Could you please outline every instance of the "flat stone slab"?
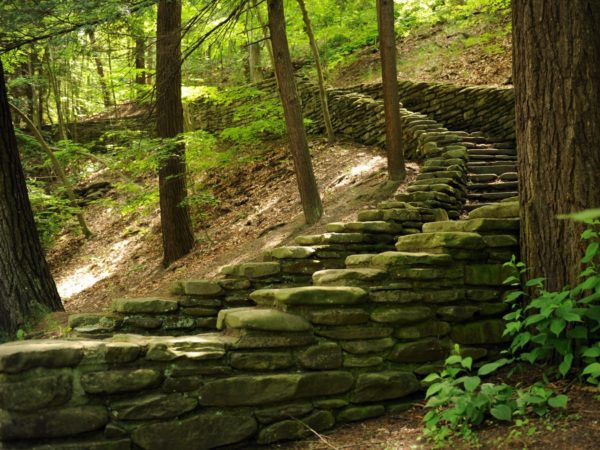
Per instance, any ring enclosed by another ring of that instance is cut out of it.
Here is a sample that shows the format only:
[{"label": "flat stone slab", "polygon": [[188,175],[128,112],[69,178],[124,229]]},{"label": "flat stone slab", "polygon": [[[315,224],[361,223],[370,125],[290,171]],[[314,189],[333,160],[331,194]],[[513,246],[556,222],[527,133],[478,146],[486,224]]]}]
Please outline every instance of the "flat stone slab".
[{"label": "flat stone slab", "polygon": [[387,268],[408,265],[444,265],[452,263],[452,258],[446,254],[434,254],[422,252],[397,252],[392,251],[388,252],[384,252],[374,256],[371,261],[372,266]]},{"label": "flat stone slab", "polygon": [[387,273],[383,270],[366,268],[353,268],[351,269],[334,269],[322,270],[314,273],[312,277],[313,283],[317,286],[352,286],[380,280],[386,277]]},{"label": "flat stone slab", "polygon": [[311,257],[316,254],[316,249],[311,247],[305,246],[285,246],[283,247],[277,247],[270,251],[270,256],[277,259],[306,259]]},{"label": "flat stone slab", "polygon": [[218,282],[209,280],[185,280],[181,282],[183,290],[184,295],[202,296],[219,296],[225,292]]},{"label": "flat stone slab", "polygon": [[151,297],[149,298],[120,298],[113,300],[112,307],[113,311],[126,314],[135,314],[139,313],[154,314],[161,314],[175,311],[179,308],[177,300],[164,299]]},{"label": "flat stone slab", "polygon": [[446,231],[444,232],[454,232],[458,231],[467,232],[518,232],[519,228],[519,220],[512,218],[480,218],[476,219],[472,219],[455,221],[434,222],[423,224],[423,233]]},{"label": "flat stone slab", "polygon": [[402,226],[399,224],[382,221],[363,221],[359,222],[337,222],[326,224],[326,231],[333,233],[355,232],[368,233],[375,233],[396,234],[402,232]]},{"label": "flat stone slab", "polygon": [[221,273],[225,275],[236,277],[244,277],[252,279],[259,279],[277,275],[280,273],[281,269],[279,262],[252,262],[246,263],[226,266],[222,268]]},{"label": "flat stone slab", "polygon": [[308,331],[312,330],[312,325],[302,317],[273,309],[249,308],[234,308],[220,311],[217,321],[217,329],[231,328],[240,329],[249,329],[265,331],[275,331],[298,332]]},{"label": "flat stone slab", "polygon": [[255,291],[250,294],[250,298],[258,304],[263,305],[351,305],[361,303],[367,300],[367,293],[362,289],[357,287],[327,286],[307,286],[307,287],[272,289],[263,289]]},{"label": "flat stone slab", "polygon": [[18,373],[36,367],[45,367],[49,368],[58,367],[72,367],[77,365],[83,357],[83,345],[84,341],[75,342],[62,340],[30,340],[24,341],[12,342],[0,345],[0,373]]},{"label": "flat stone slab", "polygon": [[399,238],[396,245],[397,250],[402,251],[417,251],[436,248],[455,248],[473,250],[478,250],[483,249],[486,245],[482,238],[479,234],[470,232],[433,232],[431,233],[423,233],[404,236]]},{"label": "flat stone slab", "polygon": [[519,206],[518,202],[500,202],[502,203],[488,205],[472,210],[469,215],[470,219],[481,218],[519,218]]}]

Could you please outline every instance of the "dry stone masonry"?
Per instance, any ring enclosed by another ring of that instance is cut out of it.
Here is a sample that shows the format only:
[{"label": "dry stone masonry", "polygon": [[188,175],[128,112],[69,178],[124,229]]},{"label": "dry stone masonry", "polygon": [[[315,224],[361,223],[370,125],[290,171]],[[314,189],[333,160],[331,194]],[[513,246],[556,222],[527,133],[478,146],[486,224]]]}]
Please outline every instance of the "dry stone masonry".
[{"label": "dry stone masonry", "polygon": [[[221,278],[213,280],[183,280],[173,285],[171,298],[114,299],[112,313],[71,316],[72,340],[36,340],[0,345],[0,447],[10,449],[106,450],[145,449],[207,449],[234,444],[267,444],[306,437],[342,424],[404,410],[423,395],[422,378],[439,367],[455,343],[478,362],[496,355],[505,343],[502,335],[506,270],[502,264],[518,251],[519,219],[515,184],[496,197],[473,197],[474,193],[495,192],[495,185],[510,181],[505,175],[478,171],[472,167],[494,167],[514,150],[501,138],[487,138],[480,132],[453,132],[425,115],[402,111],[409,151],[424,162],[419,178],[394,198],[359,213],[357,222],[328,223],[325,233],[298,237],[294,245],[272,249],[262,260],[225,267]],[[380,101],[364,94],[338,94],[362,113],[340,120],[376,120],[365,112]],[[500,176],[476,179],[477,174]]]}]

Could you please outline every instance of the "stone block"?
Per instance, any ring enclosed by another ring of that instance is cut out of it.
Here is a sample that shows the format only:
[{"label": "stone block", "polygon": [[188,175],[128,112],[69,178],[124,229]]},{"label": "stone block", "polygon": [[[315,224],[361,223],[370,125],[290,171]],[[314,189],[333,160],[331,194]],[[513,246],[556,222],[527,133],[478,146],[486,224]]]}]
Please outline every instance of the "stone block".
[{"label": "stone block", "polygon": [[313,326],[307,321],[299,316],[272,309],[263,309],[251,307],[249,308],[238,308],[221,310],[218,317],[217,324],[218,329],[232,328],[237,329],[244,329],[264,331],[273,331],[296,332],[311,331]]},{"label": "stone block", "polygon": [[447,335],[450,331],[450,324],[442,321],[427,321],[422,323],[410,326],[404,326],[399,328],[394,332],[394,336],[399,339],[408,340],[415,340],[430,337],[441,337]]},{"label": "stone block", "polygon": [[341,394],[348,392],[354,383],[354,377],[350,372],[342,371],[324,371],[320,372],[313,372],[302,374],[298,384],[298,388],[296,393],[296,397],[301,398],[314,397],[318,397]]},{"label": "stone block", "polygon": [[298,439],[312,435],[311,429],[317,432],[321,432],[330,428],[336,423],[332,413],[328,411],[317,411],[301,420],[285,420],[269,426],[261,430],[258,437],[258,444],[269,444],[285,440],[289,440]]},{"label": "stone block", "polygon": [[183,394],[153,394],[110,403],[111,415],[118,420],[146,420],[172,418],[186,413],[194,409],[198,403],[197,399]]},{"label": "stone block", "polygon": [[85,392],[92,394],[113,394],[127,392],[132,392],[158,386],[162,380],[162,373],[155,369],[142,368],[138,369],[110,370],[86,373],[81,375],[81,384]]},{"label": "stone block", "polygon": [[401,398],[419,390],[420,385],[415,376],[411,372],[389,371],[384,372],[359,374],[351,398],[351,403],[364,403]]},{"label": "stone block", "polygon": [[352,305],[362,303],[367,300],[367,294],[363,289],[355,287],[341,287],[333,286],[329,287],[321,286],[308,286],[304,287],[275,289],[263,289],[255,291],[250,294],[250,298],[259,305],[347,305]]},{"label": "stone block", "polygon": [[479,234],[468,232],[436,232],[432,233],[424,233],[402,236],[398,240],[396,246],[396,250],[409,252],[414,251],[421,251],[426,250],[431,251],[435,249],[456,249],[479,250],[485,248],[485,243]]},{"label": "stone block", "polygon": [[339,413],[337,417],[338,422],[342,423],[365,420],[370,418],[379,417],[385,413],[385,407],[382,405],[370,405],[368,406],[353,406],[346,408]]},{"label": "stone block", "polygon": [[112,307],[113,311],[125,314],[161,314],[176,311],[178,308],[178,304],[176,300],[155,298],[151,297],[152,298],[121,298],[113,300]]},{"label": "stone block", "polygon": [[440,340],[433,338],[428,338],[410,342],[396,344],[388,357],[391,361],[402,363],[420,363],[434,361],[442,359],[446,356],[447,350]]},{"label": "stone block", "polygon": [[343,366],[349,368],[359,368],[372,367],[380,365],[384,362],[383,358],[379,356],[368,355],[366,356],[350,354],[345,353],[343,360]]},{"label": "stone block", "polygon": [[49,406],[54,406],[61,405],[69,401],[72,393],[72,375],[65,373],[60,374],[32,377],[27,377],[26,379],[12,382],[0,383],[0,409],[12,411],[25,412],[40,410]]},{"label": "stone block", "polygon": [[248,262],[250,263],[245,263],[227,266],[223,267],[221,271],[223,274],[235,277],[243,277],[251,279],[259,279],[276,276],[280,274],[281,268],[279,262]]},{"label": "stone block", "polygon": [[316,253],[316,249],[311,247],[303,246],[286,246],[282,247],[277,247],[270,251],[270,255],[274,258],[279,259],[305,259],[313,257]]},{"label": "stone block", "polygon": [[211,411],[195,415],[186,419],[144,424],[137,428],[132,435],[133,443],[146,450],[185,449],[206,450],[217,447],[236,443],[246,440],[256,433],[258,427],[255,419],[248,414],[233,412]]},{"label": "stone block", "polygon": [[340,346],[334,343],[323,343],[318,345],[312,346],[298,353],[298,360],[301,366],[307,369],[316,369],[320,370],[333,369],[339,369],[342,365],[342,352]]},{"label": "stone block", "polygon": [[370,316],[369,313],[362,309],[354,308],[341,308],[337,309],[329,309],[313,311],[308,311],[308,320],[314,324],[323,325],[352,325],[361,324],[369,321]]},{"label": "stone block", "polygon": [[390,323],[404,325],[423,321],[433,316],[433,312],[430,307],[422,306],[406,306],[402,307],[396,306],[386,306],[384,307],[378,307],[373,310],[371,314],[371,319],[376,322],[383,323]]},{"label": "stone block", "polygon": [[421,252],[397,252],[391,251],[378,254],[372,258],[372,265],[376,267],[391,268],[400,266],[421,265],[446,265],[452,263],[452,258],[446,254],[433,254]]},{"label": "stone block", "polygon": [[494,204],[486,205],[471,211],[469,215],[470,219],[481,218],[519,218],[519,202],[512,202],[502,202]]},{"label": "stone block", "polygon": [[207,382],[199,389],[199,403],[204,406],[238,406],[259,405],[287,401],[295,397],[302,374],[279,374],[277,375],[258,375],[254,376],[246,375],[227,378]]},{"label": "stone block", "polygon": [[481,321],[457,325],[453,326],[450,336],[453,340],[462,345],[496,344],[497,344],[507,340],[502,336],[505,328],[505,325],[503,321],[499,319],[491,319]]},{"label": "stone block", "polygon": [[361,355],[365,354],[382,352],[391,348],[395,342],[392,338],[386,337],[388,338],[372,339],[364,340],[342,341],[340,344],[343,350],[349,353]]},{"label": "stone block", "polygon": [[364,268],[353,268],[351,269],[336,269],[322,270],[314,273],[312,277],[315,286],[359,286],[381,280],[385,278],[387,274],[385,271],[376,269]]},{"label": "stone block", "polygon": [[390,336],[392,333],[392,328],[379,326],[370,326],[345,326],[326,328],[320,328],[316,330],[316,334],[330,339],[339,340],[347,340],[370,339],[386,337]]},{"label": "stone block", "polygon": [[289,418],[290,416],[295,417],[301,417],[306,415],[313,411],[313,405],[308,402],[298,402],[295,403],[280,405],[272,407],[259,409],[254,412],[255,416],[261,424],[269,424],[280,420]]},{"label": "stone block", "polygon": [[185,295],[207,297],[219,296],[223,294],[224,291],[220,284],[216,281],[206,280],[186,280],[181,282],[183,289]]},{"label": "stone block", "polygon": [[290,368],[293,364],[293,360],[292,355],[288,352],[263,352],[232,352],[230,355],[230,363],[233,368],[243,370],[276,370]]},{"label": "stone block", "polygon": [[453,305],[451,306],[447,306],[441,307],[436,310],[436,314],[440,319],[452,322],[460,322],[468,320],[473,318],[481,309],[480,307],[471,305]]},{"label": "stone block", "polygon": [[12,342],[0,345],[0,373],[18,373],[32,368],[39,367],[53,368],[62,367],[72,367],[77,365],[83,357],[83,346],[80,342],[60,340],[29,340]]}]

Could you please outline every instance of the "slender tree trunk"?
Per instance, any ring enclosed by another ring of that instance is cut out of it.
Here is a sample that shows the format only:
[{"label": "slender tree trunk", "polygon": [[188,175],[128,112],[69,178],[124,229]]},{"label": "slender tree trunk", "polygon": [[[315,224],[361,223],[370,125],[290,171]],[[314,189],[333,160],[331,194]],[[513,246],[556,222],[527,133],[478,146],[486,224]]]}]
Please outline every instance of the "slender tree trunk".
[{"label": "slender tree trunk", "polygon": [[260,47],[258,42],[253,42],[251,41],[253,38],[251,33],[248,33],[248,61],[250,81],[253,83],[257,83],[262,81],[262,74],[260,66]]},{"label": "slender tree trunk", "polygon": [[153,44],[153,40],[151,38],[147,47],[146,58],[146,83],[151,86],[153,82],[153,73],[155,73],[155,66],[154,68],[155,63],[154,59],[156,51]]},{"label": "slender tree trunk", "polygon": [[[181,27],[181,0],[160,0],[158,8],[157,31],[156,83],[157,101],[157,135],[163,138],[173,138],[183,132],[183,112],[181,98],[181,49],[180,45]],[[185,202],[187,196],[185,150],[181,143],[171,149],[159,167],[159,188],[164,257],[162,265],[166,266],[188,253],[194,247],[194,236],[188,207]]]},{"label": "slender tree trunk", "polygon": [[90,29],[88,32],[88,36],[90,43],[91,52],[93,56],[95,63],[101,89],[104,107],[108,109],[111,105],[111,100],[108,88],[107,86],[103,63],[98,49],[94,30]]},{"label": "slender tree trunk", "polygon": [[0,217],[0,332],[11,336],[41,309],[56,311],[63,309],[62,303],[46,262],[34,221],[32,210],[28,199],[26,183],[19,156],[7,96],[2,63],[0,62]]},{"label": "slender tree trunk", "polygon": [[331,144],[335,141],[335,137],[331,121],[325,84],[318,47],[313,32],[309,16],[305,5],[304,0],[297,0],[302,13],[306,32],[308,36],[316,67],[319,90],[321,107],[328,140]]},{"label": "slender tree trunk", "polygon": [[394,7],[393,0],[377,0],[377,10],[383,86],[383,96],[385,115],[386,141],[386,147],[388,163],[388,172],[390,180],[401,181],[406,177],[401,125],[400,120],[396,60],[396,40],[394,28]]},{"label": "slender tree trunk", "polygon": [[50,86],[55,102],[59,133],[60,139],[64,140],[68,139],[68,135],[65,120],[61,95],[61,87],[53,66],[53,59],[49,48],[47,48],[48,56],[47,64]]},{"label": "slender tree trunk", "polygon": [[271,42],[269,38],[269,27],[267,22],[265,22],[261,13],[260,8],[261,7],[257,2],[257,0],[253,0],[252,3],[253,8],[256,13],[257,19],[263,31],[263,37],[266,43],[266,47],[269,55],[269,59],[271,63],[271,67],[274,73],[275,64],[273,52]]},{"label": "slender tree trunk", "polygon": [[136,37],[135,42],[135,83],[138,85],[146,85],[145,62],[145,40],[144,35]]},{"label": "slender tree trunk", "polygon": [[[112,95],[112,104],[116,106],[117,104],[115,85],[113,77],[112,53],[113,52],[112,43],[110,37],[110,33],[107,33],[107,37],[108,51],[107,50],[108,59],[109,77],[108,75],[109,81],[110,91]],[[115,108],[115,111],[118,117],[119,110]]]},{"label": "slender tree trunk", "polygon": [[583,247],[579,236],[583,227],[569,220],[557,220],[556,215],[600,206],[600,2],[596,0],[513,0],[513,76],[516,100],[516,129],[518,156],[521,226],[521,254],[533,275],[547,278],[546,288],[553,290],[577,283]]},{"label": "slender tree trunk", "polygon": [[[10,107],[26,122],[46,154],[50,160],[54,172],[61,182],[70,201],[73,207],[77,209],[77,198],[74,192],[73,187],[62,167],[48,143],[44,139],[40,131],[24,112],[18,109],[15,105],[9,104]],[[82,212],[77,213],[77,218],[82,231],[86,238],[90,238],[92,234],[87,225]]]},{"label": "slender tree trunk", "polygon": [[40,86],[39,79],[37,75],[37,71],[39,63],[35,47],[31,47],[29,57],[29,73],[31,80],[32,99],[31,110],[31,118],[34,125],[38,128],[42,126],[39,108],[40,108]]},{"label": "slender tree trunk", "polygon": [[268,0],[269,24],[271,38],[275,62],[275,70],[284,111],[287,128],[290,150],[293,158],[298,185],[306,222],[310,224],[316,223],[322,215],[322,205],[313,171],[311,159],[304,127],[300,102],[295,82],[293,68],[291,60],[285,27],[284,7],[282,0]]}]

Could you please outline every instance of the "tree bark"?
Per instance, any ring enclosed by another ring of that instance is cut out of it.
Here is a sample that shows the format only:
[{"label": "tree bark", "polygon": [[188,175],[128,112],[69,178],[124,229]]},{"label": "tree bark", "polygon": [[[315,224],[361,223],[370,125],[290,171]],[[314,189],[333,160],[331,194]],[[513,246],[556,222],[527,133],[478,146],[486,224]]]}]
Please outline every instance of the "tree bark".
[{"label": "tree bark", "polygon": [[305,5],[304,0],[297,0],[302,13],[306,32],[308,36],[316,67],[320,98],[321,107],[328,140],[331,143],[335,142],[335,137],[332,125],[324,79],[318,47],[313,32],[309,16]]},{"label": "tree bark", "polygon": [[580,237],[582,226],[569,220],[558,220],[556,215],[600,206],[600,31],[600,3],[596,0],[513,0],[513,76],[516,100],[516,132],[518,155],[521,227],[521,255],[534,276],[546,277],[546,288],[553,290],[578,283],[583,246]]},{"label": "tree bark", "polygon": [[30,319],[42,310],[58,311],[63,309],[62,303],[45,259],[36,228],[30,204],[28,199],[26,183],[19,156],[7,97],[3,67],[0,60],[0,280],[0,332],[11,336]]},{"label": "tree bark", "polygon": [[95,63],[101,89],[104,107],[108,109],[111,105],[111,99],[109,91],[107,86],[103,63],[100,56],[95,37],[95,33],[93,29],[88,30],[88,36],[90,43],[91,52],[93,56]]},{"label": "tree bark", "polygon": [[404,180],[406,176],[403,145],[399,109],[399,103],[397,79],[396,54],[396,40],[394,28],[394,7],[393,0],[377,0],[377,10],[382,74],[386,137],[386,146],[388,165],[388,174],[390,179],[396,181]]},{"label": "tree bark", "polygon": [[55,102],[58,125],[59,136],[62,141],[68,139],[68,135],[61,96],[61,87],[53,66],[53,61],[50,49],[48,46],[46,50],[48,55],[47,64],[50,86]]},{"label": "tree bark", "polygon": [[295,82],[293,68],[289,50],[285,27],[284,7],[282,0],[268,0],[268,18],[275,65],[275,70],[286,121],[290,150],[293,158],[305,219],[308,224],[316,223],[322,215],[322,205],[313,171],[311,159],[304,127],[300,102]]},{"label": "tree bark", "polygon": [[[181,49],[180,45],[181,27],[181,0],[161,0],[158,7],[157,30],[156,82],[157,102],[157,135],[163,138],[173,138],[183,132],[183,113],[181,97]],[[159,188],[164,257],[162,265],[166,266],[188,253],[194,246],[194,236],[188,206],[184,203],[187,197],[185,149],[181,143],[169,148],[168,153],[161,161],[159,169]]]},{"label": "tree bark", "polygon": [[135,40],[135,82],[138,85],[146,85],[145,62],[145,40],[144,36],[138,36]]}]

